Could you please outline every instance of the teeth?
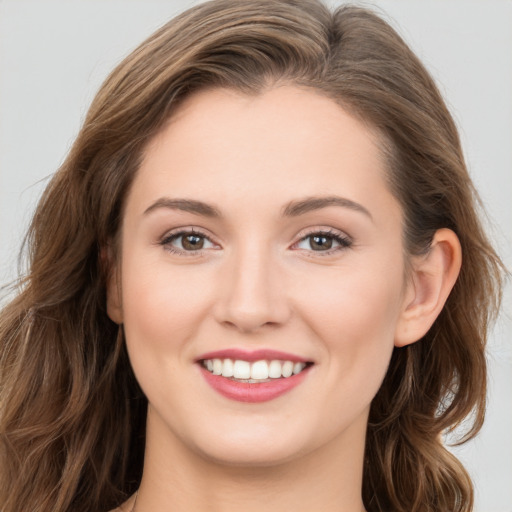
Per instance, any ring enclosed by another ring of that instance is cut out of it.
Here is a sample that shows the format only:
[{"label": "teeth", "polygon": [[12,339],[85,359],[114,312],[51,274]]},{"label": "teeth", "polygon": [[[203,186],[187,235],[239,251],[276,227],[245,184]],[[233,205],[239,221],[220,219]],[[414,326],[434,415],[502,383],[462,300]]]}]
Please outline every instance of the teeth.
[{"label": "teeth", "polygon": [[272,360],[269,365],[269,377],[272,378],[280,378],[282,375],[282,365],[280,361],[276,360]]},{"label": "teeth", "polygon": [[234,375],[234,365],[232,360],[230,359],[226,359],[223,361],[222,372],[222,376],[227,377],[233,377]]},{"label": "teeth", "polygon": [[305,368],[306,364],[302,362],[298,362],[274,360],[268,361],[262,360],[251,363],[243,360],[221,359],[203,360],[203,366],[209,371],[215,375],[221,375],[224,377],[250,381],[267,381],[268,379],[285,378],[298,374]]},{"label": "teeth", "polygon": [[289,361],[285,361],[283,364],[282,369],[282,376],[286,378],[291,376],[293,373],[293,362]]},{"label": "teeth", "polygon": [[236,360],[234,363],[234,367],[233,374],[234,378],[239,379],[249,379],[250,377],[251,370],[251,366],[249,362],[241,360]]},{"label": "teeth", "polygon": [[255,379],[260,380],[267,379],[269,376],[269,365],[265,360],[254,362],[251,366],[251,379]]},{"label": "teeth", "polygon": [[213,374],[216,375],[221,375],[222,373],[223,364],[221,360],[219,359],[214,359],[213,362]]},{"label": "teeth", "polygon": [[294,375],[300,373],[304,367],[304,363],[303,363],[298,362],[293,365],[293,373]]}]

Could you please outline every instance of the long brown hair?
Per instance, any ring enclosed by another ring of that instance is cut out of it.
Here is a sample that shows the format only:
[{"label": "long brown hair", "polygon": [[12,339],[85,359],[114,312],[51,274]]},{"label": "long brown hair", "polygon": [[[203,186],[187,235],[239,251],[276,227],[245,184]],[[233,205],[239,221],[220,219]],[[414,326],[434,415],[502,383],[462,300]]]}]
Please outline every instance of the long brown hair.
[{"label": "long brown hair", "polygon": [[479,201],[466,169],[456,127],[430,75],[395,31],[374,12],[345,5],[331,11],[317,0],[214,0],[188,10],[158,30],[111,73],[95,98],[70,153],[44,192],[27,235],[29,271],[20,281],[17,295],[3,308],[0,318],[0,505],[2,512],[88,511],[114,508],[138,487],[142,471],[146,403],[130,367],[121,330],[106,316],[105,283],[109,270],[101,250],[116,239],[126,196],[147,144],[186,96],[204,87],[227,87],[255,95],[278,81],[297,84],[323,93],[381,133],[382,149],[387,158],[389,186],[402,205],[405,220],[404,244],[409,255],[426,252],[437,228],[449,227],[459,236],[463,253],[462,272],[442,312],[425,338],[412,345],[395,349],[384,381],[372,404],[367,434],[363,486],[364,505],[372,512],[470,512],[473,504],[472,484],[461,463],[442,445],[441,434],[454,428],[470,415],[469,439],[480,429],[484,416],[486,388],[485,346],[488,327],[499,306],[502,266],[483,231],[478,215]]}]

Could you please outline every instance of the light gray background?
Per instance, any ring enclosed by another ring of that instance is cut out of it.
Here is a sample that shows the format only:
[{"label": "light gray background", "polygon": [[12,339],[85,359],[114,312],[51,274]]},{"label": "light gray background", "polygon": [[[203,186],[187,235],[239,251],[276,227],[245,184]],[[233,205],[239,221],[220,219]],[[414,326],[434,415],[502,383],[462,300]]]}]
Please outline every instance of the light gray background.
[{"label": "light gray background", "polygon": [[[0,284],[16,276],[16,258],[24,230],[48,176],[59,166],[77,133],[89,103],[101,82],[116,63],[155,29],[181,10],[200,2],[185,0],[52,0],[0,0]],[[471,173],[482,195],[494,225],[492,234],[508,267],[512,267],[512,2],[506,0],[377,0],[369,4],[387,15],[435,76],[459,125]],[[512,512],[512,348],[511,294],[508,286],[504,310],[490,343],[490,398],[486,425],[478,438],[455,451],[468,467],[476,486],[477,512]]]}]

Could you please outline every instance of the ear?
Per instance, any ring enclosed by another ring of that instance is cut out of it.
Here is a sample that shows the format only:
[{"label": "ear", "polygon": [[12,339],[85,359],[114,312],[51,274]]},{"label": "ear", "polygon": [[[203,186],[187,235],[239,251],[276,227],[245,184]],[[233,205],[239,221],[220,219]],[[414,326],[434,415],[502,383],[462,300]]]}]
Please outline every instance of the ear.
[{"label": "ear", "polygon": [[118,324],[123,324],[123,317],[122,298],[120,276],[120,269],[115,257],[113,248],[110,245],[101,249],[101,257],[102,263],[107,270],[106,289],[106,302],[107,314],[112,321]]},{"label": "ear", "polygon": [[428,254],[413,257],[411,263],[412,269],[404,296],[403,310],[397,324],[395,335],[395,346],[401,347],[411,344],[420,339],[426,334],[440,313],[456,281],[460,271],[462,258],[460,243],[457,236],[452,230],[444,228],[437,231],[434,236]]}]

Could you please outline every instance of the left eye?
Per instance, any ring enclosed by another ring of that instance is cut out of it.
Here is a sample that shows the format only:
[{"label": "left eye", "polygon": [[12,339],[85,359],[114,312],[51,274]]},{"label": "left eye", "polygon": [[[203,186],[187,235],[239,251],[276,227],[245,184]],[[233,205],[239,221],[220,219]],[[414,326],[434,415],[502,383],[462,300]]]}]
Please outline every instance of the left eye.
[{"label": "left eye", "polygon": [[163,244],[182,251],[196,251],[213,247],[214,245],[207,237],[201,234],[193,232],[181,232],[167,237],[163,242]]},{"label": "left eye", "polygon": [[318,252],[326,252],[332,249],[341,248],[350,246],[350,241],[342,236],[326,233],[314,233],[305,237],[297,243],[296,247],[300,249],[310,250]]}]

